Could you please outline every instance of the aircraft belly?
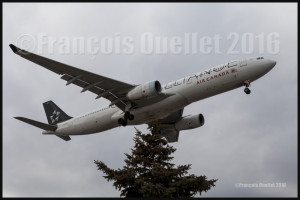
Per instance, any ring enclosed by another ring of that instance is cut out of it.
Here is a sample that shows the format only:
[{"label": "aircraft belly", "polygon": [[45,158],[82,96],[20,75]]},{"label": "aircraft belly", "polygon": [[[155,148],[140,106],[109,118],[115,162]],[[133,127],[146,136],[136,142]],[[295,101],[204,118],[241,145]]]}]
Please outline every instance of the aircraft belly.
[{"label": "aircraft belly", "polygon": [[118,124],[113,123],[111,120],[111,113],[101,113],[97,114],[92,116],[81,119],[80,118],[75,120],[72,124],[67,127],[63,127],[57,130],[57,134],[62,135],[80,135],[91,134],[104,131],[118,126]]},{"label": "aircraft belly", "polygon": [[188,104],[186,99],[181,95],[180,94],[176,94],[176,95],[170,97],[160,102],[156,103],[155,104],[132,110],[131,112],[135,117],[136,118],[132,121],[128,123],[131,125],[136,125],[144,123],[157,119],[163,118],[167,116],[171,113],[176,111],[182,108]]}]

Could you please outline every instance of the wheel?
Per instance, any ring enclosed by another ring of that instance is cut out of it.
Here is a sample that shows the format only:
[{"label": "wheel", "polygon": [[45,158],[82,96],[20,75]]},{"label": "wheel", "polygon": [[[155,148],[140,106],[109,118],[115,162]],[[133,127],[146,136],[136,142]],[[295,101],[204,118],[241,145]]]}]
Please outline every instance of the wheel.
[{"label": "wheel", "polygon": [[130,115],[131,115],[129,111],[126,111],[124,114],[124,119],[129,119]]},{"label": "wheel", "polygon": [[244,90],[244,91],[246,94],[250,94],[251,92],[251,90],[250,89],[246,87]]},{"label": "wheel", "polygon": [[122,126],[126,127],[124,126],[127,126],[127,121],[125,119],[122,125]]},{"label": "wheel", "polygon": [[134,118],[134,115],[132,114],[130,114],[128,118],[131,122]]},{"label": "wheel", "polygon": [[122,125],[124,121],[124,120],[125,119],[122,118],[118,119],[118,124],[121,124]]},{"label": "wheel", "polygon": [[120,118],[119,120],[118,118],[118,123],[123,126],[126,126],[127,125],[127,121],[122,118]]}]

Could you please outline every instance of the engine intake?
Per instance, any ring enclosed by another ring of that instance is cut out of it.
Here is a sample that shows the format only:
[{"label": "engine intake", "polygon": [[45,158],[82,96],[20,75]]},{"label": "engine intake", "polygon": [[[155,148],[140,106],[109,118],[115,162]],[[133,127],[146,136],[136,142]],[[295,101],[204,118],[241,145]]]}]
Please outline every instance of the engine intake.
[{"label": "engine intake", "polygon": [[140,85],[136,87],[130,91],[128,92],[127,97],[128,99],[133,101],[136,100],[147,99],[158,95],[161,91],[162,90],[161,85],[159,81],[151,81]]},{"label": "engine intake", "polygon": [[182,119],[175,123],[175,129],[179,131],[183,130],[187,130],[197,128],[203,126],[205,121],[204,118],[205,117],[201,114],[196,115],[190,116],[189,116]]}]

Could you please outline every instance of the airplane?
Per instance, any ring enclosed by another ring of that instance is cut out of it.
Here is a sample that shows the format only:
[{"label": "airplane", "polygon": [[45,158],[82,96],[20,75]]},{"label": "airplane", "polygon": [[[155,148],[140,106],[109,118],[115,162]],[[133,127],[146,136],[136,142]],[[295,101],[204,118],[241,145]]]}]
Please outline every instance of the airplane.
[{"label": "airplane", "polygon": [[50,101],[43,103],[44,108],[49,124],[22,117],[14,117],[19,120],[44,130],[41,134],[50,135],[54,135],[66,141],[71,140],[70,136],[91,134],[101,132],[121,126],[147,124],[154,122],[159,123],[159,132],[166,138],[168,142],[178,142],[179,134],[180,131],[197,128],[203,126],[205,121],[203,114],[183,116],[183,108],[194,102],[235,89],[245,86],[244,92],[249,95],[252,91],[248,88],[252,82],[263,76],[267,73],[276,65],[276,61],[259,57],[254,57],[234,60],[163,85],[157,80],[150,81],[139,85],[130,84],[99,75],[80,69],[43,57],[19,48],[10,43],[10,47],[14,53],[51,71],[61,76],[61,78],[67,82],[65,85],[74,84],[82,88],[81,93],[88,91],[97,95],[95,99],[104,98],[111,102],[108,106],[75,117],[71,117],[61,110],[54,102]]}]

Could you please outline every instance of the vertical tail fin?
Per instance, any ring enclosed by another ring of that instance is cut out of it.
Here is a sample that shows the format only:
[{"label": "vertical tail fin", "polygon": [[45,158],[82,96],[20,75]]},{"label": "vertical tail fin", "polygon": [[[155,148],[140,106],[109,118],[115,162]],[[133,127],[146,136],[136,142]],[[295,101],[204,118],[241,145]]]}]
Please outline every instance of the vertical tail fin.
[{"label": "vertical tail fin", "polygon": [[70,119],[73,118],[69,116],[58,107],[55,103],[50,100],[44,103],[43,104],[44,108],[48,121],[48,122],[50,125],[54,125],[60,122],[62,122]]}]

